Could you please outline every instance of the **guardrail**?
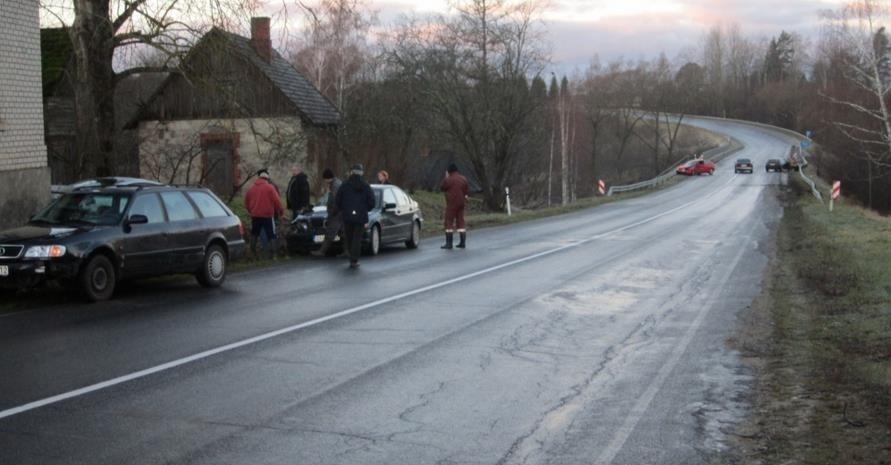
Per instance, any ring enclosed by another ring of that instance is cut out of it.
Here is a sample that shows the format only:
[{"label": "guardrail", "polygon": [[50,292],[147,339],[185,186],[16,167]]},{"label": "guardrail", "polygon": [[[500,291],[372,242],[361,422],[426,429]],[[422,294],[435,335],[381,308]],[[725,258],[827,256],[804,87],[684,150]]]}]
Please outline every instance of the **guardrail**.
[{"label": "guardrail", "polygon": [[[677,175],[673,166],[670,171],[664,174],[648,180],[626,185],[610,186],[606,196],[611,196],[616,193],[627,192],[645,188],[655,188]],[[728,145],[719,146],[704,152],[702,157],[714,160],[720,160],[742,149],[744,144],[733,138],[729,138]]]},{"label": "guardrail", "polygon": [[[810,147],[814,147],[815,145],[812,139],[795,131],[788,129],[757,122],[727,118],[700,116],[694,118],[736,122],[771,130],[794,138],[799,141],[806,140],[810,142]],[[801,155],[804,162],[798,169],[799,174],[805,183],[809,185],[815,198],[824,203],[823,195],[816,186],[816,183],[804,173],[804,169],[808,164],[805,150],[801,150]]]}]

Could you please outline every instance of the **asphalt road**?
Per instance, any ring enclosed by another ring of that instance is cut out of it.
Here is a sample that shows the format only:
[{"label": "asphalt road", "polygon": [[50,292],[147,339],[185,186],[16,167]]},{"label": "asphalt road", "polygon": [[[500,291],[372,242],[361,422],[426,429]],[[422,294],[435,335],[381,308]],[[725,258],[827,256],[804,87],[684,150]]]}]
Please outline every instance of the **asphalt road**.
[{"label": "asphalt road", "polygon": [[[714,176],[695,177],[658,193],[553,218],[470,232],[468,250],[440,251],[438,238],[425,240],[417,251],[396,248],[364,261],[356,273],[339,260],[304,261],[231,275],[223,289],[208,291],[190,283],[151,282],[125,290],[112,301],[94,305],[60,303],[0,317],[0,464],[609,464],[677,464],[722,463],[729,428],[744,415],[749,380],[727,341],[742,313],[760,291],[768,246],[781,211],[772,186],[784,182],[786,175],[763,172],[765,160],[784,155],[793,138],[746,125],[706,120],[686,121],[735,136],[746,148],[720,165]],[[754,175],[734,175],[732,160],[743,155],[756,161]]]}]

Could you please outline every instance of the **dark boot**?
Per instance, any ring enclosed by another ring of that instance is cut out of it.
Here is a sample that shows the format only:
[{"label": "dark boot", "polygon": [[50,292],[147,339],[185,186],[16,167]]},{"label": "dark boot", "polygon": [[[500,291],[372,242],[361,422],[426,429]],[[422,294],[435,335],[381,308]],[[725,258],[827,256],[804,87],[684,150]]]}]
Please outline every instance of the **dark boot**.
[{"label": "dark boot", "polygon": [[466,247],[466,232],[459,232],[460,241],[458,245],[455,247],[463,249]]},{"label": "dark boot", "polygon": [[452,249],[453,247],[453,233],[451,232],[447,232],[446,234],[445,232],[446,239],[446,243],[440,248],[444,249]]}]

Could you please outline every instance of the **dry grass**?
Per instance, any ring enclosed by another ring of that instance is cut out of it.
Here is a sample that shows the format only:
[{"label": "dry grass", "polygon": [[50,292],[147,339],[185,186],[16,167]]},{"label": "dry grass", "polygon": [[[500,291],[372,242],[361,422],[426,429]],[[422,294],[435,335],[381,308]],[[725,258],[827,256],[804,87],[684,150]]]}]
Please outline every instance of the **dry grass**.
[{"label": "dry grass", "polygon": [[808,189],[797,183],[793,186],[778,235],[777,251],[769,275],[768,288],[753,310],[752,327],[762,327],[761,334],[743,338],[742,350],[749,355],[760,373],[752,421],[743,428],[752,441],[742,441],[747,463],[864,464],[891,464],[891,283],[891,221],[855,206],[841,203],[833,213],[811,196]]}]

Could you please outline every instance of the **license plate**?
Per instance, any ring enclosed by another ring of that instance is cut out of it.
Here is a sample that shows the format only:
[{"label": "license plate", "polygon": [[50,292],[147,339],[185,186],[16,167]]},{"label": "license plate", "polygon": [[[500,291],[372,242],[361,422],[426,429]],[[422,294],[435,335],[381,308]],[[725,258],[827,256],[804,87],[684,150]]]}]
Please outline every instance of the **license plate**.
[{"label": "license plate", "polygon": [[1,265],[3,266],[0,266],[0,276],[7,277],[5,276],[9,276],[9,267],[5,265]]},{"label": "license plate", "polygon": [[324,240],[325,235],[315,235],[314,238],[314,242],[317,243],[322,243]]}]

